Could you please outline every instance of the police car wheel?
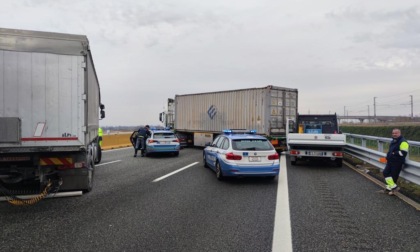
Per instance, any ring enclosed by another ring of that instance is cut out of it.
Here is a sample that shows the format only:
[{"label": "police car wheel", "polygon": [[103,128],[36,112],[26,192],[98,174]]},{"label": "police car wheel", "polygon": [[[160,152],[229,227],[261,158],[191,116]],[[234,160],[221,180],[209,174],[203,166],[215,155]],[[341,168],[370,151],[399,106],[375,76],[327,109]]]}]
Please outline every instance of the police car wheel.
[{"label": "police car wheel", "polygon": [[205,168],[209,168],[209,167],[206,161],[206,156],[204,152],[203,153],[203,160],[204,166]]},{"label": "police car wheel", "polygon": [[216,175],[217,179],[221,181],[222,180],[224,179],[222,172],[222,170],[219,162],[216,162]]}]

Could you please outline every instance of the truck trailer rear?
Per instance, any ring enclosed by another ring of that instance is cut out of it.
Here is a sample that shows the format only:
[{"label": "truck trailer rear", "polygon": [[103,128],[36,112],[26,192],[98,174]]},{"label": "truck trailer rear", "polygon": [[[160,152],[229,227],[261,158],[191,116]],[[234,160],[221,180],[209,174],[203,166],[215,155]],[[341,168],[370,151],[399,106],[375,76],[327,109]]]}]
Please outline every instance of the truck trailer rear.
[{"label": "truck trailer rear", "polygon": [[[286,144],[285,140],[287,119],[295,120],[297,115],[298,97],[298,91],[297,89],[274,86],[267,86],[265,87],[233,90],[214,92],[179,95],[175,95],[174,106],[168,106],[174,108],[174,111],[169,111],[165,114],[174,114],[174,128],[176,132],[187,136],[191,145],[198,146],[204,146],[210,142],[225,129],[241,129],[256,130],[258,134],[266,136],[270,140],[277,150],[281,151],[286,149]],[[168,125],[172,124],[168,121]]]},{"label": "truck trailer rear", "polygon": [[95,160],[97,163],[100,150],[98,138],[99,119],[105,117],[104,106],[101,102],[100,89],[87,37],[83,35],[78,35],[0,28],[0,186],[2,191],[10,193],[30,185],[42,191],[45,187],[53,185],[55,191],[82,190],[86,192],[92,190]]}]

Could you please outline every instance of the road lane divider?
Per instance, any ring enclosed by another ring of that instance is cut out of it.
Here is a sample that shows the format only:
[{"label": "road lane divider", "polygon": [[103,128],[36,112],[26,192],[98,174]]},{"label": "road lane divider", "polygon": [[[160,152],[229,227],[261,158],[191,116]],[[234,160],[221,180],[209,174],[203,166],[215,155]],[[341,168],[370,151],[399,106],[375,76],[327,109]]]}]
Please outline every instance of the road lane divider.
[{"label": "road lane divider", "polygon": [[106,165],[118,162],[121,162],[123,160],[114,160],[116,161],[105,162],[107,163],[96,164],[95,167]]},{"label": "road lane divider", "polygon": [[177,173],[181,171],[191,167],[199,163],[200,162],[195,162],[191,164],[179,169],[168,174],[158,178],[152,181],[153,182],[157,182],[164,179]]},{"label": "road lane divider", "polygon": [[287,168],[286,155],[282,154],[280,158],[280,172],[278,178],[278,183],[276,204],[275,219],[273,235],[272,252],[293,252],[292,246],[291,223],[290,218],[289,195],[288,191]]}]

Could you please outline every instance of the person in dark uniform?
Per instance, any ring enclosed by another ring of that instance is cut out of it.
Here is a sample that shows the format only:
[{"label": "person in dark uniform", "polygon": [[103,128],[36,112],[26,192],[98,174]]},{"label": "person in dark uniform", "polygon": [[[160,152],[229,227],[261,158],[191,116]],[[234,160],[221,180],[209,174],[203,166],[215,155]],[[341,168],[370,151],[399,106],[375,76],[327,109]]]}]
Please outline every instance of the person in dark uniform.
[{"label": "person in dark uniform", "polygon": [[409,149],[409,145],[402,135],[400,129],[396,128],[392,130],[392,140],[389,147],[389,150],[386,157],[387,163],[383,173],[385,179],[386,185],[385,193],[387,193],[392,196],[396,190],[398,190],[397,182],[400,173],[405,162],[405,159],[408,153]]},{"label": "person in dark uniform", "polygon": [[144,127],[139,129],[137,135],[135,148],[135,152],[134,157],[136,157],[139,149],[141,150],[141,155],[143,158],[146,146],[146,139],[151,136],[150,128],[148,124]]},{"label": "person in dark uniform", "polygon": [[135,151],[135,155],[133,156],[136,156],[136,143],[138,135],[138,131],[139,130],[135,131],[131,134],[130,138],[130,142],[131,142],[133,147]]}]

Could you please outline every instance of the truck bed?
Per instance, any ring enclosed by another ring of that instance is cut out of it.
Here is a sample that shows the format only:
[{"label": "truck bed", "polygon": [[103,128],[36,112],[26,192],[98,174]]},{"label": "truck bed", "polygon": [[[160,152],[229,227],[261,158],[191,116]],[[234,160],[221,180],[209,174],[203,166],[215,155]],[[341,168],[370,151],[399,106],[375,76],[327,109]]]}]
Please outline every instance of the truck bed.
[{"label": "truck bed", "polygon": [[288,145],[292,147],[294,146],[297,147],[316,147],[314,146],[322,147],[320,146],[327,147],[344,147],[346,144],[346,136],[341,134],[309,134],[289,133],[288,136]]}]

